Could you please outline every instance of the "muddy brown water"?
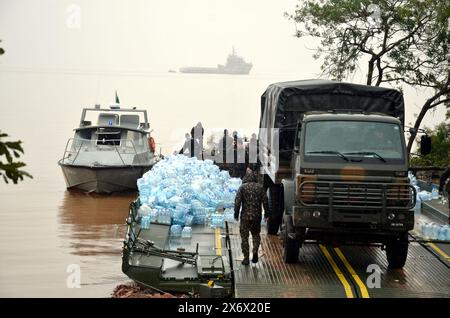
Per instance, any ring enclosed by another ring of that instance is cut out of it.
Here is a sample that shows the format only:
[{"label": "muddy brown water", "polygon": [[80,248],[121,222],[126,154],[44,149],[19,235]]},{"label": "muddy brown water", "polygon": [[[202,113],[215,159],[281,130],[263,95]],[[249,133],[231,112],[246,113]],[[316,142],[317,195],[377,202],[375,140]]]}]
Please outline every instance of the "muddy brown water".
[{"label": "muddy brown water", "polygon": [[[52,197],[47,193],[29,191],[24,193],[22,198],[2,192],[0,196],[3,207],[6,201],[11,206],[20,204],[21,208],[14,213],[2,213],[2,221],[0,227],[0,248],[2,252],[0,258],[0,296],[9,297],[109,297],[115,286],[130,281],[121,271],[121,243],[125,234],[124,220],[127,214],[129,202],[136,196],[132,193],[104,196],[88,195],[76,192],[58,191]],[[75,268],[80,268],[80,287],[77,288],[72,275]]]}]

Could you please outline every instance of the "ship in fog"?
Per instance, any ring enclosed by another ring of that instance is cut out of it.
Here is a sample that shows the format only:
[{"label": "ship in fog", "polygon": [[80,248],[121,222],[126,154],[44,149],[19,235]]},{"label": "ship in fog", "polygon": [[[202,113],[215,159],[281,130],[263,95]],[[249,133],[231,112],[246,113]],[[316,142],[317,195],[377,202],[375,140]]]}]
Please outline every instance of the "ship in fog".
[{"label": "ship in fog", "polygon": [[228,55],[225,65],[218,64],[217,67],[184,67],[178,70],[182,73],[193,73],[216,74],[232,74],[236,75],[249,74],[252,67],[252,63],[247,63],[244,58],[240,56],[235,53],[234,46],[232,52],[232,53]]}]

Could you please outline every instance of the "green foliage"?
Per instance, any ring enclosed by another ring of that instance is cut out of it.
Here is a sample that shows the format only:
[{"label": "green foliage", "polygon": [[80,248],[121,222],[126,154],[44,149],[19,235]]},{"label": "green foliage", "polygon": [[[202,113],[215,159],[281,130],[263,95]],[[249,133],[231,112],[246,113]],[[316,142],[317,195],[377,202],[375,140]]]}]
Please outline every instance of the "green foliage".
[{"label": "green foliage", "polygon": [[[450,123],[446,123],[444,122],[437,126],[434,131],[426,130],[431,137],[432,141],[432,151],[429,155],[411,158],[411,165],[416,166],[436,166],[443,167],[450,166]],[[419,145],[419,151],[420,149],[420,142]]]},{"label": "green foliage", "polygon": [[449,63],[449,36],[448,19],[450,15],[450,4],[441,0],[305,0],[298,4],[294,13],[285,15],[297,23],[297,37],[310,36],[320,38],[321,41],[314,58],[323,58],[322,70],[324,74],[338,80],[343,80],[356,72],[361,61],[368,61],[367,84],[379,86],[383,83],[405,83],[435,88],[448,87]]},{"label": "green foliage", "polygon": [[[22,141],[4,141],[1,139],[8,137],[8,135],[0,132],[0,170],[0,175],[6,183],[9,183],[9,180],[13,181],[14,185],[21,181],[26,177],[33,178],[30,174],[20,169],[26,166],[26,164],[22,162],[15,160],[20,158],[24,151],[21,145]],[[6,162],[1,160],[4,156],[6,158]]]},{"label": "green foliage", "polygon": [[[337,80],[343,80],[356,73],[362,62],[367,62],[367,85],[380,86],[384,84],[395,85],[400,88],[402,84],[429,89],[430,95],[423,105],[414,123],[414,131],[418,131],[422,121],[428,111],[440,105],[450,107],[450,1],[434,0],[301,0],[293,13],[285,15],[295,22],[297,27],[297,37],[314,37],[322,39],[314,57],[323,59],[322,70],[323,74]],[[411,150],[416,135],[413,131],[408,142],[407,149]]]}]

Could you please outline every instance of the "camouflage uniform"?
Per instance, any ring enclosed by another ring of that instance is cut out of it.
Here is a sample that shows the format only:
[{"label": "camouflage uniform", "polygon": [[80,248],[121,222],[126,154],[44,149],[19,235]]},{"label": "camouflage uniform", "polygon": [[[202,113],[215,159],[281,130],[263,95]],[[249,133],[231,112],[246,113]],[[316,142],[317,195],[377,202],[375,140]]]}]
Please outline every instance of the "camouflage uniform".
[{"label": "camouflage uniform", "polygon": [[240,220],[240,224],[241,246],[244,257],[247,261],[249,257],[249,231],[252,235],[253,247],[253,254],[257,255],[260,243],[261,219],[262,210],[261,207],[264,206],[265,218],[269,216],[268,199],[263,187],[257,183],[256,175],[248,171],[245,177],[244,176],[243,183],[236,194],[235,203],[235,212],[234,216],[237,220],[239,217],[240,209],[242,204],[242,208]]}]

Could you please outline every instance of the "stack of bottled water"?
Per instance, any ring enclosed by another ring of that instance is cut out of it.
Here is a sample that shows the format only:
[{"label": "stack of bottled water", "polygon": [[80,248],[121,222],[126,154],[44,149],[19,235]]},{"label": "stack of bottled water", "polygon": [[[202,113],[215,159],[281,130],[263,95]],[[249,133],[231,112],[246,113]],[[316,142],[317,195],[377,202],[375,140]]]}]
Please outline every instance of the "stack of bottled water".
[{"label": "stack of bottled water", "polygon": [[169,210],[165,209],[156,210],[158,211],[157,223],[164,224],[166,224],[170,225],[172,221],[171,213]]},{"label": "stack of bottled water", "polygon": [[416,192],[416,203],[414,207],[414,210],[415,214],[419,214],[421,213],[421,209],[422,201],[420,194],[420,188],[417,184],[417,180],[413,173],[410,171],[408,171],[408,177],[410,181],[410,184],[415,188]]},{"label": "stack of bottled water", "polygon": [[223,216],[224,220],[225,221],[230,223],[234,223],[237,221],[234,218],[234,210],[230,208],[225,209]]},{"label": "stack of bottled water", "polygon": [[211,216],[210,226],[214,228],[223,228],[224,226],[224,215],[220,213],[213,213]]},{"label": "stack of bottled water", "polygon": [[419,229],[421,233],[422,236],[426,239],[445,241],[450,241],[450,227],[447,225],[441,225],[434,223],[430,223],[421,221],[420,223],[419,221]]},{"label": "stack of bottled water", "polygon": [[[214,227],[223,227],[224,219],[224,214],[213,215],[218,208],[233,208],[236,193],[242,182],[239,178],[231,178],[227,171],[222,171],[210,160],[200,160],[182,155],[167,156],[164,160],[158,162],[153,168],[142,176],[137,182],[141,206],[137,216],[150,215],[151,222],[155,222],[180,226],[180,236],[183,226],[188,227],[194,224],[205,224],[209,223]],[[178,234],[177,226],[172,234]]]},{"label": "stack of bottled water", "polygon": [[411,171],[408,171],[408,177],[412,186],[415,187],[417,194],[416,200],[417,202],[416,207],[413,209],[417,210],[419,205],[422,201],[431,201],[429,200],[439,199],[439,194],[438,189],[436,185],[433,185],[432,189],[432,193],[424,190],[421,191],[420,187],[418,185],[416,177],[413,175]]},{"label": "stack of bottled water", "polygon": [[420,191],[418,194],[421,201],[429,201],[433,199],[432,197],[432,193],[431,193],[427,191],[423,190],[424,191]]},{"label": "stack of bottled water", "polygon": [[408,177],[410,181],[410,183],[411,185],[416,186],[417,184],[417,179],[412,172],[413,171],[408,171]]}]

